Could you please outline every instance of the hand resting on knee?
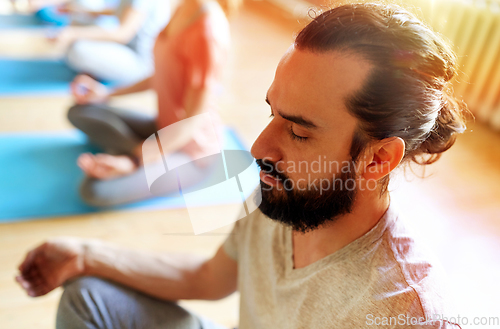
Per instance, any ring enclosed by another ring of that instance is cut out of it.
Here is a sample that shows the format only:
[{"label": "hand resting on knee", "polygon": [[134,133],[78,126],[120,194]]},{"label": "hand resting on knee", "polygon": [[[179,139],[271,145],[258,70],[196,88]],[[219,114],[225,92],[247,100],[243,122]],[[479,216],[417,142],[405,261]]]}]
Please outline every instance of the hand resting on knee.
[{"label": "hand resting on knee", "polygon": [[16,277],[16,281],[25,289],[29,296],[36,297],[44,295],[58,287],[71,278],[83,275],[85,268],[84,262],[86,245],[84,240],[76,238],[58,238],[47,241],[28,253],[22,263],[18,268],[21,274]]}]

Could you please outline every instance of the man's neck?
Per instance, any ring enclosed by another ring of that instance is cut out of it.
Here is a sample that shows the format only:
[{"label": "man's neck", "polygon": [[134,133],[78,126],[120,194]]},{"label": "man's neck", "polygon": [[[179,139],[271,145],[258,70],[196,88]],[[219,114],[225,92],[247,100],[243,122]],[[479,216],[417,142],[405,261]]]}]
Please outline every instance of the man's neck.
[{"label": "man's neck", "polygon": [[294,268],[300,268],[305,267],[329,255],[334,253],[362,236],[372,229],[380,220],[388,209],[390,201],[389,192],[381,197],[376,193],[366,191],[367,193],[360,192],[357,197],[352,212],[346,215],[341,216],[330,224],[306,233],[292,231]]}]

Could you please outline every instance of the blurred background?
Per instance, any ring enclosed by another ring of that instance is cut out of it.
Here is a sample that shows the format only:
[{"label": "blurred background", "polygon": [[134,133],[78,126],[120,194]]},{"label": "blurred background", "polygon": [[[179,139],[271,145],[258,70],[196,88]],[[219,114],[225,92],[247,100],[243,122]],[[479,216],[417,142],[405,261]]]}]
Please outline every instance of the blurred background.
[{"label": "blurred background", "polygon": [[[97,25],[110,30],[119,24],[114,11],[104,18],[75,12],[67,17],[56,11],[41,12],[27,1],[0,0],[0,328],[53,328],[61,289],[36,299],[28,298],[14,280],[18,266],[27,251],[51,236],[67,235],[102,239],[128,247],[156,251],[180,251],[211,255],[224,240],[230,227],[197,236],[193,235],[187,210],[157,202],[110,209],[96,209],[78,205],[69,210],[59,203],[71,193],[77,198],[77,184],[82,175],[73,160],[59,158],[59,152],[78,152],[83,143],[73,136],[73,127],[66,119],[67,109],[74,103],[68,89],[74,72],[63,59],[66,45],[58,37],[66,25]],[[423,169],[418,167],[402,169],[391,183],[392,198],[413,230],[427,243],[445,267],[451,298],[455,305],[456,313],[472,322],[475,317],[487,319],[479,327],[463,323],[462,328],[499,328],[500,308],[500,130],[500,1],[422,0],[405,0],[396,2],[409,9],[452,42],[458,55],[461,73],[454,83],[455,93],[467,103],[472,114],[467,130],[437,163]],[[247,150],[268,122],[269,109],[264,100],[278,62],[293,40],[295,33],[309,21],[308,14],[312,8],[317,11],[333,2],[320,0],[245,0],[239,11],[230,16],[232,51],[217,103],[224,125],[232,128]],[[238,298],[236,294],[217,302],[186,301],[181,304],[227,326],[236,326],[238,317]],[[156,112],[156,95],[150,91],[112,98],[112,105],[138,109],[151,114]],[[118,1],[89,1],[81,5],[88,11],[116,10]],[[68,184],[53,186],[58,196],[45,194],[46,176],[63,177]],[[224,214],[224,205],[206,206],[207,212]],[[165,0],[170,10],[174,10],[178,2]],[[52,140],[57,146],[47,145]],[[13,163],[11,157],[21,160]]]}]

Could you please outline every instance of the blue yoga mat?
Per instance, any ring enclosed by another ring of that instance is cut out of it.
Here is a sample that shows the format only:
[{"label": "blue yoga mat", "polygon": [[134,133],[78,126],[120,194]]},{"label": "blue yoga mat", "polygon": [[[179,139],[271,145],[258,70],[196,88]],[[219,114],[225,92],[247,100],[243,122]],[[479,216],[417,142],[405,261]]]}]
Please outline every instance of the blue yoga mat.
[{"label": "blue yoga mat", "polygon": [[13,14],[9,15],[0,15],[0,29],[11,28],[29,28],[44,27],[47,25],[43,21],[34,15],[18,14]]},{"label": "blue yoga mat", "polygon": [[[32,95],[36,96],[43,95],[66,94],[70,93],[70,84],[77,74],[66,65],[63,60],[21,60],[0,58],[0,96]],[[116,86],[115,82],[103,81],[104,84],[110,86]]]},{"label": "blue yoga mat", "polygon": [[65,93],[69,93],[69,85],[76,75],[76,73],[66,66],[64,62],[60,60],[26,60],[0,59],[0,95],[18,95],[33,94],[37,95],[42,94]]},{"label": "blue yoga mat", "polygon": [[[78,194],[78,187],[84,176],[81,170],[76,166],[76,159],[82,152],[96,152],[97,149],[88,144],[85,135],[75,130],[56,133],[20,133],[0,135],[0,223],[38,218],[61,216],[103,211],[102,209],[88,206],[82,202]],[[130,205],[103,209],[109,210],[155,209],[179,208],[185,206],[184,197],[158,197]],[[246,150],[240,139],[233,130],[226,128],[224,135],[224,150]],[[203,204],[224,204],[229,202],[219,195],[211,195],[208,199],[203,200]],[[254,162],[249,169],[252,176],[258,177],[258,169]],[[255,182],[243,182],[247,185]],[[254,159],[249,158],[249,163]]]},{"label": "blue yoga mat", "polygon": [[[70,24],[72,19],[70,16],[63,14],[59,14],[55,8],[45,8],[34,14],[18,14],[0,15],[0,30],[11,29],[35,29],[51,27],[56,28],[64,27]],[[112,28],[119,25],[119,19],[115,16],[103,16],[105,15],[92,19],[88,19],[88,23],[92,23],[95,25],[105,28]]]}]

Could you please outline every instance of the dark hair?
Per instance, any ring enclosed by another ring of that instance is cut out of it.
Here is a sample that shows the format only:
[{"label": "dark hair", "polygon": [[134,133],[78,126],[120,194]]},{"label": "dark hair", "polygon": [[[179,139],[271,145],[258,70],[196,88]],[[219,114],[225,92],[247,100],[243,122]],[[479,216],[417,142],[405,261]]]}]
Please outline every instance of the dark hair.
[{"label": "dark hair", "polygon": [[[442,153],[453,145],[457,135],[465,130],[465,113],[466,105],[452,96],[450,81],[456,74],[456,56],[447,43],[406,10],[395,5],[364,3],[343,5],[324,12],[307,25],[297,36],[295,42],[295,48],[316,52],[335,51],[357,54],[372,64],[373,68],[363,86],[356,94],[349,96],[346,100],[346,107],[359,121],[351,146],[351,155],[355,161],[361,152],[370,141],[397,136],[404,140],[406,149],[403,161],[410,160],[423,165],[432,163],[438,160]],[[388,176],[382,182],[384,192],[388,183]]]}]

